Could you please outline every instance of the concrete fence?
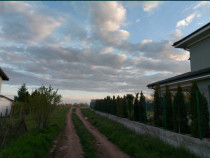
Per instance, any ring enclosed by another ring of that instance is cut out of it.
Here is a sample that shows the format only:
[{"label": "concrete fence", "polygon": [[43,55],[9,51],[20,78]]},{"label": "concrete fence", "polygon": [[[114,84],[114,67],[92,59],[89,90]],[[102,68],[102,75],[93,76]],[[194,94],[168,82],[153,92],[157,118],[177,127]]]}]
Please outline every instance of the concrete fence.
[{"label": "concrete fence", "polygon": [[173,132],[168,131],[163,129],[137,122],[122,118],[112,115],[96,111],[95,112],[102,116],[106,117],[121,124],[137,133],[142,134],[147,134],[153,136],[158,137],[165,142],[176,147],[181,146],[185,147],[185,148],[194,153],[202,157],[209,158],[210,158],[210,142],[203,140],[202,141],[199,139],[184,135]]}]

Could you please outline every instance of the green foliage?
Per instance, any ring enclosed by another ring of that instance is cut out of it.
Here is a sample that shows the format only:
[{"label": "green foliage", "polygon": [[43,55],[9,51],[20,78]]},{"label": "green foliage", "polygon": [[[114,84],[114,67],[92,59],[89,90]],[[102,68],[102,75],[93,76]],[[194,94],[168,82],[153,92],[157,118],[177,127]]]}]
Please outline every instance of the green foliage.
[{"label": "green foliage", "polygon": [[84,157],[87,158],[97,158],[96,151],[97,147],[96,146],[96,140],[94,136],[90,133],[89,132],[78,117],[75,113],[72,113],[72,120],[76,130],[76,132],[80,139],[80,142],[82,146],[84,153]]},{"label": "green foliage", "polygon": [[154,97],[154,125],[158,127],[162,127],[163,125],[163,108],[161,98],[160,86],[157,84],[155,88]]},{"label": "green foliage", "polygon": [[147,117],[146,111],[145,107],[146,109],[145,95],[144,97],[142,90],[140,96],[139,109],[139,115],[140,117],[139,118],[140,122],[146,123],[147,120],[146,115]]},{"label": "green foliage", "polygon": [[128,118],[131,120],[133,120],[133,102],[134,96],[131,94],[127,94],[126,97],[126,103],[128,115]]},{"label": "green foliage", "polygon": [[172,95],[170,91],[169,86],[166,86],[165,100],[166,110],[166,127],[167,129],[171,129],[172,131],[173,127],[173,115],[172,100]]},{"label": "green foliage", "polygon": [[17,102],[21,102],[22,104],[21,109],[26,113],[30,112],[29,111],[28,103],[30,95],[26,87],[26,84],[24,84],[18,89],[18,93],[17,91],[18,95],[16,96],[14,96],[14,101]]},{"label": "green foliage", "polygon": [[[56,109],[53,114],[53,117],[50,117],[49,124],[48,128],[40,130],[31,129],[30,128],[28,133],[22,135],[16,139],[13,139],[7,146],[0,150],[0,158],[46,158],[49,152],[50,147],[53,141],[56,137],[60,130],[64,127],[65,123],[66,113],[68,110],[68,108],[56,108]],[[28,127],[33,127],[31,126],[27,124]]]},{"label": "green foliage", "polygon": [[183,133],[187,133],[189,129],[188,125],[188,121],[187,117],[185,101],[184,100],[184,96],[182,90],[182,88],[178,85],[177,91],[174,98],[174,104],[173,102],[174,110],[174,128],[176,132]]},{"label": "green foliage", "polygon": [[181,147],[176,148],[161,141],[160,139],[146,135],[142,135],[138,134],[135,132],[128,129],[122,125],[114,121],[110,120],[107,118],[101,116],[87,109],[81,109],[83,114],[83,115],[88,116],[90,122],[103,134],[112,142],[118,146],[119,148],[130,156],[136,158],[160,158],[158,157],[165,158],[194,158],[198,157]]},{"label": "green foliage", "polygon": [[38,127],[41,129],[47,127],[49,118],[51,113],[52,113],[56,106],[61,100],[61,95],[59,95],[57,94],[57,90],[54,90],[51,86],[48,88],[47,88],[44,86],[43,86],[38,89],[34,91],[29,99],[29,104],[32,110],[34,117],[37,122]]},{"label": "green foliage", "polygon": [[199,137],[198,117],[197,107],[196,96],[196,91],[198,94],[199,103],[200,113],[200,118],[202,134],[203,137],[207,136],[209,133],[209,117],[208,106],[207,101],[204,95],[200,93],[199,89],[196,82],[193,82],[190,93],[190,114],[192,122],[191,123],[191,132],[194,137]]},{"label": "green foliage", "polygon": [[17,94],[18,92],[18,96],[14,96],[14,101],[19,102],[23,102],[23,103],[27,102],[30,95],[26,87],[26,84],[24,84],[19,88]]},{"label": "green foliage", "polygon": [[126,96],[124,95],[122,99],[123,109],[123,118],[128,118],[128,112],[126,104]]},{"label": "green foliage", "polygon": [[117,116],[119,117],[123,117],[123,110],[122,99],[118,96],[116,100],[117,112]]},{"label": "green foliage", "polygon": [[136,93],[136,95],[134,103],[134,119],[135,121],[139,121],[140,116],[139,115],[139,102],[138,97],[139,93]]}]

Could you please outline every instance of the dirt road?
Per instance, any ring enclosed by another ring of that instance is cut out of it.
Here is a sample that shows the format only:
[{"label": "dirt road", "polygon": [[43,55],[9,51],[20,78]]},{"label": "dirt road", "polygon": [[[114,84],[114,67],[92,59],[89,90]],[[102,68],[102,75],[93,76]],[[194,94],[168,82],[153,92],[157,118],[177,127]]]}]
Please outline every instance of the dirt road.
[{"label": "dirt road", "polygon": [[85,120],[85,119],[82,114],[79,108],[78,107],[76,112],[79,117],[85,126],[88,130],[96,139],[98,145],[97,146],[98,156],[101,158],[129,158],[129,156],[123,152],[115,145],[109,141],[108,141],[106,137],[97,130],[94,126],[89,123],[89,121]]},{"label": "dirt road", "polygon": [[55,153],[54,154],[52,153],[50,157],[51,158],[83,158],[83,154],[82,147],[80,143],[79,138],[76,133],[72,120],[72,107],[68,112],[66,118],[66,126],[64,130],[57,139],[61,139],[61,141],[57,140],[55,141],[60,142],[56,145],[54,145],[54,147],[55,151],[51,151]]}]

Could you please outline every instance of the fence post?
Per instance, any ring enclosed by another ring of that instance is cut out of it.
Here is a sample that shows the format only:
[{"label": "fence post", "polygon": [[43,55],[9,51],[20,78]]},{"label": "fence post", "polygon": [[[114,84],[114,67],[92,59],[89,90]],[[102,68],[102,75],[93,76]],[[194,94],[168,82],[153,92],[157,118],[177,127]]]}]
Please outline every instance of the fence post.
[{"label": "fence post", "polygon": [[144,106],[145,104],[144,109],[144,113],[145,125],[147,123],[147,119],[146,106],[146,100],[144,96]]},{"label": "fence post", "polygon": [[166,116],[166,109],[165,98],[165,94],[163,94],[163,106],[164,120],[164,128],[167,129],[166,120],[167,119]]},{"label": "fence post", "polygon": [[199,101],[199,97],[198,93],[199,94],[197,89],[196,93],[196,97],[197,107],[198,121],[199,134],[200,140],[202,140],[202,136],[201,127],[200,114],[200,108]]}]

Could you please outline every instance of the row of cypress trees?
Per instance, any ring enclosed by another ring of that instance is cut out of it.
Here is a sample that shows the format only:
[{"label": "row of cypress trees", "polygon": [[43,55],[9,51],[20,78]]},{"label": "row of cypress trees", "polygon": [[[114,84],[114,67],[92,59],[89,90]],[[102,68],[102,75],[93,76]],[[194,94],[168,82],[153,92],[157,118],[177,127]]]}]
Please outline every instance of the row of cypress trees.
[{"label": "row of cypress trees", "polygon": [[126,94],[128,95],[121,97],[119,96],[118,95],[116,99],[114,95],[112,99],[110,96],[108,96],[103,99],[96,100],[95,105],[95,110],[111,114],[116,115],[120,117],[127,118],[131,120],[134,120],[142,122],[146,122],[146,113],[145,98],[142,92],[141,91],[140,98],[139,97],[139,93],[136,94],[136,97],[135,97],[131,94]]},{"label": "row of cypress trees", "polygon": [[[199,137],[199,124],[198,109],[200,112],[200,123],[201,133],[203,137],[207,136],[209,133],[209,115],[207,101],[204,95],[200,92],[196,82],[193,82],[190,92],[189,103],[190,107],[188,111],[186,109],[186,104],[185,97],[183,93],[182,89],[179,85],[173,98],[168,86],[166,86],[166,90],[164,96],[165,97],[161,96],[160,86],[158,85],[157,84],[155,89],[154,96],[154,125],[158,127],[163,127],[164,125],[166,129],[168,129],[173,130],[180,133],[187,133],[191,132],[192,136],[197,137]],[[197,105],[197,100],[199,104],[199,108]],[[164,116],[164,111],[165,110],[165,114]],[[165,109],[164,109],[164,105],[165,105]],[[191,122],[190,124],[187,122]],[[196,95],[197,92],[197,97]]]}]

